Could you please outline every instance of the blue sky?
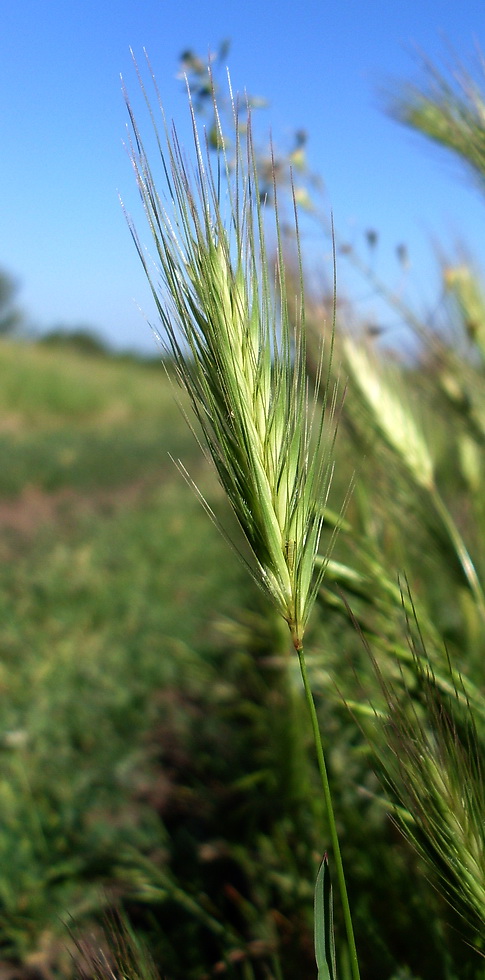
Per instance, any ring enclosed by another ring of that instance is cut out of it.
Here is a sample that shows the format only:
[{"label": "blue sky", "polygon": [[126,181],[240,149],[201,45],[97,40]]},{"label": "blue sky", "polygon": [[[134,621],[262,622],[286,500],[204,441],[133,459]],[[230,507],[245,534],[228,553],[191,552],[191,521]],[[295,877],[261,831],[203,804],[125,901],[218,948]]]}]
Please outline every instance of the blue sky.
[{"label": "blue sky", "polygon": [[[133,94],[137,88],[129,52],[130,45],[141,60],[143,47],[148,49],[168,112],[185,134],[186,103],[176,72],[179,53],[189,47],[203,54],[227,37],[231,42],[228,62],[234,88],[266,96],[270,106],[261,116],[259,127],[271,128],[275,142],[284,145],[295,128],[303,127],[309,132],[308,161],[325,183],[324,209],[332,210],[339,233],[365,250],[364,233],[370,227],[380,232],[376,269],[393,287],[400,277],[394,248],[404,241],[411,257],[409,292],[415,302],[431,302],[438,286],[433,242],[450,252],[460,238],[485,265],[483,204],[452,159],[387,118],[380,109],[378,89],[390,79],[417,79],[416,49],[441,62],[449,44],[464,61],[473,58],[476,45],[485,46],[485,5],[479,0],[395,0],[301,0],[300,4],[279,0],[196,0],[18,0],[3,7],[0,46],[0,114],[2,129],[0,164],[0,266],[19,279],[19,300],[32,322],[45,329],[58,323],[92,325],[114,346],[154,350],[150,331],[138,307],[150,317],[154,308],[117,199],[120,193],[134,213],[142,238],[148,242],[124,145],[126,115],[120,88],[120,71]],[[341,287],[363,302],[367,289],[338,264]],[[328,255],[328,243],[312,238],[312,257]]]}]

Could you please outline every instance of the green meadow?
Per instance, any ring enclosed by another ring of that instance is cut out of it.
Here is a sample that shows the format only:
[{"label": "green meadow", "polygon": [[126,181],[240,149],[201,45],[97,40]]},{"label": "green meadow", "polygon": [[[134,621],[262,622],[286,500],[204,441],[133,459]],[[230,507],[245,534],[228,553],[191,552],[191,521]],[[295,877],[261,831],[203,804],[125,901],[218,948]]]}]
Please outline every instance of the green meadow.
[{"label": "green meadow", "polygon": [[[88,944],[103,926],[104,914],[124,909],[166,977],[243,976],[282,976],[313,976],[312,914],[314,877],[322,854],[320,793],[297,666],[278,618],[207,515],[173,461],[180,458],[218,515],[234,531],[221,490],[184,418],[163,367],[4,340],[0,349],[2,366],[1,577],[1,710],[0,941],[2,961],[70,977],[80,956],[74,941]],[[367,418],[366,457],[351,419],[363,418],[363,406],[350,401],[342,423],[333,497],[336,506],[348,483],[358,451],[363,461],[309,632],[310,670],[329,760],[364,977],[480,977],[480,959],[465,943],[477,943],[477,930],[433,888],[423,854],[396,826],[397,793],[379,779],[379,753],[365,728],[382,697],[371,659],[423,709],[424,680],[412,666],[418,640],[397,574],[405,568],[415,601],[443,698],[453,686],[443,648],[465,669],[482,719],[483,646],[477,602],[423,487],[415,487],[403,456],[389,464],[391,450]],[[473,515],[464,479],[456,470],[443,429],[439,465],[447,496],[470,540],[484,527],[480,494]],[[461,439],[464,417],[445,427],[447,438]]]},{"label": "green meadow", "polygon": [[185,691],[184,674],[196,686],[209,664],[204,655],[219,643],[217,619],[229,615],[239,591],[240,568],[204,515],[195,496],[180,477],[168,453],[193,461],[196,472],[217,496],[162,370],[29,346],[4,343],[0,352],[5,383],[2,390],[1,565],[2,812],[1,847],[1,941],[5,956],[25,956],[43,935],[57,930],[56,918],[103,905],[102,888],[115,883],[126,850],[140,848],[142,854],[161,847],[161,831],[155,811],[141,801],[152,781],[153,751],[147,741],[159,721],[161,691]]}]

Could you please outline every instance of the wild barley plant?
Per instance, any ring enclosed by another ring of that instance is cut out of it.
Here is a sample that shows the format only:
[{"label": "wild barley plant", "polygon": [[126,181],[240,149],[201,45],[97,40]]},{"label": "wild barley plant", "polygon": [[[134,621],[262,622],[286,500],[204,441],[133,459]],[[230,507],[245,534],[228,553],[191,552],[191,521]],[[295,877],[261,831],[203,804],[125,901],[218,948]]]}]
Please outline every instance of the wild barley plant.
[{"label": "wild barley plant", "polygon": [[[483,958],[485,910],[485,811],[483,697],[476,688],[473,702],[466,691],[467,682],[451,664],[440,665],[441,677],[436,673],[426,645],[411,594],[407,587],[402,593],[402,607],[413,672],[385,675],[385,657],[376,657],[366,638],[362,635],[383,700],[384,709],[377,707],[372,694],[374,718],[371,724],[366,724],[369,705],[355,704],[354,711],[361,716],[362,728],[373,751],[384,786],[397,803],[393,808],[393,819],[424,863],[437,890],[467,925],[472,938],[465,941]],[[483,977],[483,969],[478,968],[478,976]],[[385,739],[380,738],[385,725]]]},{"label": "wild barley plant", "polygon": [[347,368],[354,384],[354,390],[359,392],[368,411],[368,428],[374,428],[383,442],[388,445],[412,482],[427,499],[430,512],[434,511],[440,522],[461,567],[465,581],[473,598],[482,623],[485,624],[485,596],[481,582],[472,559],[458,527],[439,490],[435,475],[435,467],[429,443],[420,429],[411,409],[402,384],[396,374],[386,373],[382,365],[362,347],[358,347],[347,337],[344,343],[344,353]]},{"label": "wild barley plant", "polygon": [[[189,95],[195,155],[194,171],[185,160],[175,128],[168,126],[156,84],[151,72],[161,121],[160,128],[138,71],[157,142],[165,191],[160,194],[129,99],[130,155],[156,250],[155,262],[147,254],[131,221],[130,228],[153,294],[160,319],[159,339],[174,366],[179,384],[187,393],[202,433],[204,450],[212,460],[250,550],[249,569],[288,625],[292,643],[297,654],[311,720],[344,919],[353,980],[360,977],[343,868],[321,738],[304,655],[304,633],[325,569],[325,562],[316,563],[332,473],[336,394],[320,366],[312,391],[306,373],[305,324],[302,275],[297,301],[288,302],[275,181],[272,214],[274,218],[274,273],[269,262],[264,217],[248,106],[242,126],[238,106],[231,93],[235,138],[230,164],[216,105],[217,151],[215,164],[211,163],[208,138],[199,134]],[[330,934],[330,914],[320,926],[325,936],[316,943],[319,977],[334,977],[335,967]],[[316,905],[319,920],[328,895],[326,862],[319,883]],[[295,208],[295,230],[299,261],[298,224]],[[216,519],[207,502],[202,500],[212,519]]]},{"label": "wild barley plant", "polygon": [[[399,610],[406,642],[405,660],[393,640],[393,657],[411,668],[412,683],[406,680],[405,670],[396,672],[393,680],[384,677],[385,649],[381,659],[365,643],[385,700],[385,743],[379,741],[382,722],[368,734],[388,786],[401,803],[395,814],[396,821],[426,862],[438,889],[472,927],[475,947],[482,952],[485,915],[485,832],[484,731],[485,703],[482,687],[476,681],[472,664],[467,663],[466,628],[461,630],[462,650],[455,640],[455,655],[461,653],[468,675],[463,676],[452,662],[442,625],[422,602],[418,612],[408,587],[396,596],[386,584],[390,623],[394,617],[393,608]],[[482,583],[459,528],[439,490],[435,473],[437,466],[424,430],[420,426],[405,395],[402,379],[346,340],[343,345],[345,360],[354,384],[353,390],[360,393],[359,413],[367,419],[367,430],[374,431],[377,442],[391,450],[411,485],[422,495],[428,511],[438,516],[443,532],[438,540],[442,556],[461,570],[461,586],[468,589],[468,620],[477,624],[474,645],[482,651],[485,602]],[[461,380],[457,356],[456,385]],[[468,376],[468,366],[463,362],[462,377]]]}]

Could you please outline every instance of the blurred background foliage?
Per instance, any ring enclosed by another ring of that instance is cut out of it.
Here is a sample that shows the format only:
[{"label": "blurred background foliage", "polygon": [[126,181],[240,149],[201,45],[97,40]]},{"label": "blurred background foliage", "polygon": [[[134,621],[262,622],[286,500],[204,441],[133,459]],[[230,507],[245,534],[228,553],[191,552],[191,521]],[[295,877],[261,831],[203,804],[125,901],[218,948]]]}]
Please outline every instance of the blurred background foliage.
[{"label": "blurred background foliage", "polygon": [[[5,273],[0,279],[0,443],[0,578],[0,954],[2,977],[100,976],[152,976],[152,962],[166,979],[315,977],[312,924],[314,878],[326,843],[320,836],[322,809],[298,672],[285,632],[168,457],[180,458],[214,509],[231,528],[228,506],[172,392],[169,366],[109,354],[90,330],[57,328],[37,343],[24,338],[13,285]],[[485,423],[485,288],[471,261],[443,262],[440,330],[425,315],[409,309],[335,233],[338,261],[351,260],[415,332],[417,354],[412,360],[379,345],[379,329],[358,321],[349,298],[338,302],[333,368],[344,394],[324,549],[347,500],[308,638],[309,665],[328,756],[364,979],[382,980],[477,980],[484,977],[485,843],[484,741],[485,737],[485,508],[483,486]],[[450,81],[430,66],[422,90],[401,87],[388,106],[397,118],[455,153],[481,185],[485,174],[483,92],[462,70]],[[284,205],[291,207],[290,165],[298,201],[322,226],[318,179],[306,168],[306,134],[297,133],[288,150],[275,156],[276,187]],[[332,293],[308,288],[309,374],[332,323]],[[212,96],[204,61],[187,50],[180,59],[197,108],[211,129]],[[261,185],[269,207],[274,205],[271,156],[260,148]],[[212,65],[214,82],[228,51],[223,45]],[[120,927],[102,923],[117,910],[125,917]],[[368,231],[366,248],[375,248],[378,232]]]}]

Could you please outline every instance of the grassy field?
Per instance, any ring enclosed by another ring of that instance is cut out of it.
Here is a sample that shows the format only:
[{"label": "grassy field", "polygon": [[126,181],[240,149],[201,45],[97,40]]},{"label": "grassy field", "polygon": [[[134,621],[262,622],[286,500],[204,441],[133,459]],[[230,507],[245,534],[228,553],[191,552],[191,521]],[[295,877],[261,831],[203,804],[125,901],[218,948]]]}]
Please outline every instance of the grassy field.
[{"label": "grassy field", "polygon": [[[0,957],[7,976],[34,969],[43,977],[69,976],[74,969],[68,923],[85,942],[98,931],[104,911],[121,906],[148,944],[164,978],[176,980],[222,975],[243,977],[314,977],[312,926],[313,882],[324,845],[318,831],[322,810],[297,671],[283,629],[169,457],[181,458],[213,507],[231,524],[222,494],[185,421],[162,368],[36,345],[1,343],[0,436],[2,455],[0,474],[0,692]],[[424,594],[419,583],[439,567],[450,550],[444,534],[418,517],[431,509],[389,468],[389,456],[368,447],[359,472],[366,490],[356,490],[347,514],[353,532],[342,531],[334,558],[362,576],[349,584],[340,566],[331,567],[309,635],[310,667],[331,767],[364,977],[383,980],[479,979],[481,966],[462,941],[458,918],[428,883],[422,859],[391,821],[361,724],[341,703],[340,691],[357,701],[375,680],[362,640],[348,616],[339,589],[343,587],[366,638],[374,642],[386,675],[414,684],[403,628],[403,614],[394,572],[408,543],[407,567],[432,655],[445,637],[452,654],[476,664],[469,673],[478,687],[483,681],[480,629],[457,558]],[[343,421],[343,445],[334,493],[337,506],[360,450],[356,428]],[[463,481],[447,470],[447,486],[466,534],[479,518],[463,508]],[[397,507],[414,515],[413,539],[407,543],[388,517]],[[391,554],[396,558],[392,571],[382,571]]]},{"label": "grassy field", "polygon": [[99,886],[117,879],[114,868],[123,858],[123,848],[147,851],[161,847],[161,829],[156,814],[140,802],[150,781],[151,753],[144,742],[160,714],[159,691],[197,686],[204,669],[200,655],[218,645],[217,621],[237,605],[241,574],[240,567],[204,515],[197,499],[178,474],[168,452],[192,462],[209,495],[218,494],[181,415],[162,370],[7,343],[0,348],[2,378],[1,571],[0,603],[2,628],[0,673],[2,746],[0,923],[3,954],[24,957],[36,949],[44,932],[57,931],[56,919],[102,905]]}]

